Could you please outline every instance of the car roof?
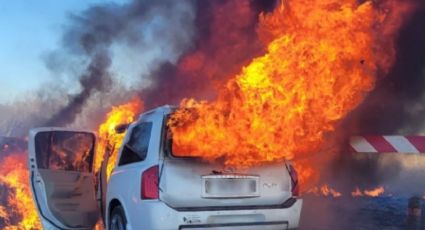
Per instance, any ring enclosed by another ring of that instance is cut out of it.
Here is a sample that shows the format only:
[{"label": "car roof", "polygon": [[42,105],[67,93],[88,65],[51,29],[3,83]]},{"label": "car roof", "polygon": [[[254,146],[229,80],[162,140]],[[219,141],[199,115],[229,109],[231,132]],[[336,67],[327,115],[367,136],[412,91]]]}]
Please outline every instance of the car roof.
[{"label": "car roof", "polygon": [[178,107],[179,106],[169,105],[164,105],[159,107],[158,107],[151,110],[145,112],[140,115],[140,117],[148,115],[150,116],[159,115],[164,115],[169,114],[176,110]]}]

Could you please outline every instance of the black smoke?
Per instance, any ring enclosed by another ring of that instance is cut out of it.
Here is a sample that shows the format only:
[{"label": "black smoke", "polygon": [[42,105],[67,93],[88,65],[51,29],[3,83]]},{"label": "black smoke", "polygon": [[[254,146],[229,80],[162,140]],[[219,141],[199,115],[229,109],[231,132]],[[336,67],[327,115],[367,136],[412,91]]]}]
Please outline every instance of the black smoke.
[{"label": "black smoke", "polygon": [[[260,12],[271,12],[279,1],[275,0],[254,0],[243,2],[244,1],[221,0],[219,1],[206,1],[198,2],[196,24],[197,32],[193,47],[184,54],[179,61],[192,58],[196,55],[203,55],[204,59],[199,69],[192,69],[189,71],[182,71],[181,64],[164,63],[152,76],[153,84],[148,88],[138,93],[147,108],[153,108],[159,105],[166,104],[178,104],[183,98],[212,99],[216,96],[217,87],[222,87],[227,79],[238,73],[240,69],[256,56],[260,56],[265,52],[263,45],[259,42],[256,31]],[[249,12],[239,9],[245,7],[249,7]]]},{"label": "black smoke", "polygon": [[[62,41],[63,48],[47,55],[46,64],[52,69],[56,68],[55,64],[61,62],[61,58],[67,55],[76,58],[82,62],[87,63],[85,68],[77,80],[81,88],[80,92],[68,95],[68,103],[51,116],[43,125],[54,126],[65,126],[71,124],[82,111],[94,94],[111,90],[113,84],[111,68],[113,61],[112,49],[115,44],[124,44],[130,48],[147,49],[153,46],[166,46],[174,55],[178,56],[190,46],[193,29],[193,9],[194,1],[177,1],[166,0],[154,1],[136,0],[122,5],[111,3],[93,6],[81,13],[71,15],[69,24],[66,26]],[[169,59],[159,57],[157,61],[159,63]],[[175,23],[164,19],[176,19]],[[157,35],[158,39],[150,38]],[[171,55],[164,52],[163,56]]]},{"label": "black smoke", "polygon": [[[211,98],[214,94],[210,81],[223,81],[231,74],[235,74],[246,61],[262,52],[262,47],[256,36],[256,28],[259,13],[270,11],[275,7],[277,0],[253,0],[246,2],[251,7],[249,15],[238,11],[238,4],[234,1],[227,0],[211,1],[185,1],[179,2],[168,0],[154,1],[136,0],[124,5],[112,4],[96,5],[79,14],[73,14],[63,36],[63,50],[58,50],[47,56],[46,61],[47,66],[55,70],[65,54],[70,55],[87,64],[80,76],[76,78],[81,88],[80,92],[66,95],[67,103],[41,125],[48,126],[66,126],[75,122],[78,117],[82,115],[83,110],[91,106],[87,103],[100,93],[111,91],[114,83],[111,67],[114,61],[111,52],[115,43],[124,43],[130,48],[143,46],[148,48],[154,46],[162,47],[161,40],[145,41],[143,25],[151,23],[153,16],[168,17],[172,14],[183,14],[189,12],[181,11],[174,12],[183,6],[190,8],[197,17],[191,19],[191,15],[176,17],[179,21],[166,23],[173,24],[158,29],[154,35],[162,38],[167,37],[166,41],[177,58],[159,58],[155,66],[150,69],[151,73],[139,73],[139,79],[145,77],[148,82],[132,88],[132,90],[120,89],[121,93],[126,90],[128,95],[137,93],[145,103],[146,107],[150,108],[163,104],[178,103],[183,97]],[[197,52],[217,58],[207,65],[215,65],[222,71],[206,77],[204,71],[200,70],[192,75],[179,71],[179,60]],[[217,51],[220,45],[229,48],[229,58],[224,60]],[[217,34],[215,26],[220,19],[224,28],[222,33]],[[140,52],[141,56],[147,54]]]},{"label": "black smoke", "polygon": [[87,68],[86,73],[82,75],[80,79],[78,80],[82,88],[81,92],[75,95],[69,95],[69,102],[65,107],[61,109],[48,120],[43,126],[63,126],[68,124],[74,121],[76,116],[81,112],[86,102],[95,91],[102,91],[108,89],[108,87],[112,82],[109,74],[107,70],[111,63],[109,56],[103,52],[97,52],[92,58],[91,62]]},{"label": "black smoke", "polygon": [[[45,53],[43,57],[47,68],[51,70],[52,80],[46,83],[36,92],[32,92],[9,105],[0,105],[0,135],[25,136],[30,128],[44,126],[69,126],[87,129],[95,129],[113,105],[124,103],[136,95],[145,102],[147,109],[164,104],[177,104],[183,97],[194,97],[200,99],[210,99],[214,97],[216,87],[222,86],[227,79],[235,74],[252,58],[265,52],[263,45],[258,41],[256,31],[260,12],[269,12],[276,6],[277,0],[260,0],[238,1],[228,0],[206,1],[185,0],[181,1],[163,0],[158,1],[134,0],[124,4],[106,3],[94,5],[81,12],[74,12],[69,15],[68,20],[64,25],[59,47]],[[181,71],[181,64],[186,58],[200,53],[208,58],[198,70]],[[239,6],[248,6],[241,10]]]}]

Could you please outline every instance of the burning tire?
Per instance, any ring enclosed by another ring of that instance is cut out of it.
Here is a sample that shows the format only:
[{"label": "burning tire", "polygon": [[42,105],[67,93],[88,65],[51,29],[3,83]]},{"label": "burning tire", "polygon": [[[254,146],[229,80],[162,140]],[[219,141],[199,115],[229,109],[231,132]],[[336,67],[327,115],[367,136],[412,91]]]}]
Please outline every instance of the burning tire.
[{"label": "burning tire", "polygon": [[123,208],[120,206],[118,206],[114,208],[111,214],[109,224],[109,228],[107,229],[114,230],[125,230],[126,228],[127,221],[125,216]]}]

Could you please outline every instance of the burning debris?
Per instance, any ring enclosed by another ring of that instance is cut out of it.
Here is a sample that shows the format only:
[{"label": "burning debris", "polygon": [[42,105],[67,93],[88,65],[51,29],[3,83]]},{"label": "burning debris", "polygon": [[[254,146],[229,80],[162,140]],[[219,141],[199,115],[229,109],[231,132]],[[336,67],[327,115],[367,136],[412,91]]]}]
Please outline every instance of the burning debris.
[{"label": "burning debris", "polygon": [[[305,194],[312,194],[316,196],[332,197],[337,198],[343,196],[343,194],[334,188],[329,187],[329,185],[323,185],[318,187],[314,187],[305,192],[307,193]],[[368,189],[362,190],[360,190],[357,186],[353,192],[351,192],[351,196],[355,198],[357,197],[361,197],[365,196],[370,197],[376,197],[381,196],[384,194],[385,190],[383,186],[379,186],[379,187],[373,189],[367,190]]]},{"label": "burning debris", "polygon": [[319,187],[315,187],[311,189],[306,192],[308,194],[313,194],[317,196],[322,195],[326,197],[341,197],[342,195],[341,193],[332,188],[331,188],[327,185],[323,185]]},{"label": "burning debris", "polygon": [[373,197],[377,197],[381,195],[385,192],[385,190],[383,186],[381,186],[379,187],[374,189],[361,191],[357,186],[356,190],[351,193],[352,196],[355,197],[368,196]]}]

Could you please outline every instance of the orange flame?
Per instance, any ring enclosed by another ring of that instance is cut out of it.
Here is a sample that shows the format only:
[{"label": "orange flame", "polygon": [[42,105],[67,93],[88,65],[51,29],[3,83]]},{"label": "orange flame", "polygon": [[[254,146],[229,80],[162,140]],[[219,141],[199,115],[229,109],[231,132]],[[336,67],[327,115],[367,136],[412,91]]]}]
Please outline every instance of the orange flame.
[{"label": "orange flame", "polygon": [[139,98],[135,98],[127,103],[113,108],[107,115],[106,120],[99,126],[98,135],[98,142],[96,155],[94,167],[98,171],[101,165],[104,158],[104,154],[111,154],[108,161],[107,166],[107,178],[109,178],[110,173],[111,173],[117,159],[120,146],[124,138],[125,133],[117,133],[116,127],[123,124],[129,124],[134,121],[137,116],[139,115],[143,108],[143,103]]},{"label": "orange flame", "polygon": [[366,196],[373,197],[377,197],[382,195],[383,193],[384,195],[385,190],[383,186],[381,186],[374,189],[361,191],[357,186],[356,190],[351,193],[352,196],[355,197]]},{"label": "orange flame", "polygon": [[363,192],[357,187],[356,187],[355,191],[354,191],[350,194],[354,197],[356,197],[363,196]]},{"label": "orange flame", "polygon": [[[0,218],[4,221],[5,225],[4,229],[8,230],[23,229],[41,229],[41,224],[38,217],[37,210],[31,196],[29,184],[29,176],[27,166],[27,152],[23,153],[12,153],[4,158],[0,163],[0,186],[5,186],[9,192],[6,197],[5,206],[0,205]],[[131,123],[140,112],[143,106],[142,102],[138,99],[134,99],[128,103],[117,107],[113,107],[104,123],[99,126],[99,140],[96,157],[94,163],[95,171],[99,170],[105,152],[112,153],[107,168],[107,175],[109,176],[116,161],[118,149],[125,135],[116,133],[115,128],[118,125]],[[1,147],[4,152],[9,149],[8,144]],[[103,229],[101,223],[98,223],[94,229]],[[61,149],[57,149],[59,154]],[[75,159],[79,163],[81,160]],[[61,146],[55,146],[58,148]]]},{"label": "orange flame", "polygon": [[309,193],[319,196],[317,195],[322,195],[326,197],[341,197],[342,195],[341,193],[332,188],[331,188],[327,185],[323,185],[320,187],[315,187],[307,191],[307,193]]},{"label": "orange flame", "polygon": [[98,221],[94,228],[92,229],[95,230],[104,230],[103,223],[102,221]]},{"label": "orange flame", "polygon": [[[7,194],[5,206],[0,205],[0,218],[4,220],[5,225],[4,229],[10,230],[21,229],[41,229],[41,225],[38,217],[37,210],[31,196],[29,184],[29,176],[27,166],[27,153],[14,153],[5,157],[0,163],[0,186],[5,186],[10,192]],[[105,152],[112,153],[107,168],[107,175],[109,176],[116,161],[118,149],[125,135],[116,133],[115,129],[116,125],[132,123],[143,107],[142,101],[135,99],[128,103],[117,107],[113,107],[104,123],[99,126],[99,140],[96,157],[94,163],[95,171],[99,170]],[[103,229],[102,224],[98,223],[94,229]],[[4,145],[1,150],[7,150],[10,146]],[[62,153],[60,149],[56,149],[58,153]],[[82,160],[75,159],[76,163]],[[79,148],[84,146],[76,146]],[[20,218],[16,220],[18,215]],[[59,148],[59,145],[54,148]]]},{"label": "orange flame", "polygon": [[[55,170],[55,169],[59,170],[68,169],[81,170],[88,171],[90,167],[89,162],[87,159],[90,155],[90,151],[93,147],[92,138],[87,138],[86,134],[77,134],[72,137],[67,139],[59,144],[51,144],[51,156],[53,156],[49,158],[49,169]],[[72,151],[79,154],[68,154],[68,151]]]},{"label": "orange flame", "polygon": [[374,197],[377,197],[381,195],[385,192],[385,190],[382,186],[371,190],[365,190],[364,193],[366,196]]},{"label": "orange flame", "polygon": [[398,8],[389,3],[378,7],[371,1],[366,1],[360,4],[355,0],[299,0],[295,1],[285,1],[270,14],[261,15],[258,32],[261,39],[267,46],[267,52],[262,56],[255,58],[221,89],[216,100],[210,102],[185,99],[181,102],[181,109],[174,114],[169,122],[173,135],[173,154],[180,156],[199,157],[211,161],[224,158],[224,164],[229,166],[248,167],[252,165],[287,159],[295,159],[300,155],[313,153],[319,150],[324,141],[324,135],[335,129],[335,124],[361,103],[367,93],[373,89],[378,70],[388,70],[394,59],[393,36],[397,27],[394,22],[401,19]]},{"label": "orange flame", "polygon": [[[4,229],[41,229],[41,225],[39,221],[37,212],[31,196],[29,184],[29,175],[27,165],[27,153],[21,153],[15,152],[3,159],[0,164],[0,186],[7,188],[7,197],[5,202],[5,206],[0,205],[0,217],[4,220],[6,225]],[[21,217],[16,220],[16,216]]]}]

